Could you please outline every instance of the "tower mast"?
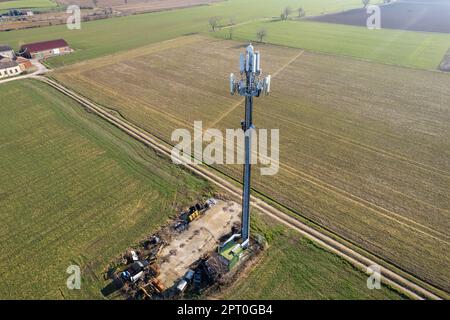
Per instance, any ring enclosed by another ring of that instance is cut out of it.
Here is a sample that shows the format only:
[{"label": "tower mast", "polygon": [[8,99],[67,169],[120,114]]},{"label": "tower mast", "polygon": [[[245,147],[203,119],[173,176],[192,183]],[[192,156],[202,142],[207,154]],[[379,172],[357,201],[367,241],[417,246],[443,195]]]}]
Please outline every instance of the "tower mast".
[{"label": "tower mast", "polygon": [[245,98],[245,120],[241,122],[242,128],[245,134],[245,158],[243,174],[242,221],[241,237],[243,246],[248,246],[250,234],[250,204],[251,182],[251,158],[252,132],[254,128],[253,123],[253,97],[259,97],[263,92],[266,96],[270,91],[270,83],[271,79],[270,75],[262,79],[261,75],[260,60],[260,52],[255,52],[251,43],[246,49],[245,53],[241,53],[240,58],[240,72],[241,78],[238,82],[234,74],[230,74],[230,91],[233,96],[236,92]]}]

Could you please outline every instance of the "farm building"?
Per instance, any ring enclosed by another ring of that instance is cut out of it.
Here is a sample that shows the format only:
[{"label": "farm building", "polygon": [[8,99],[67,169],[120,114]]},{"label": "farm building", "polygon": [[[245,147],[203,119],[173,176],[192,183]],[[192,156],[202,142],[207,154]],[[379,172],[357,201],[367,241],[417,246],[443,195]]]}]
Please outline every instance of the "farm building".
[{"label": "farm building", "polygon": [[18,75],[22,73],[22,71],[18,63],[15,61],[9,58],[4,58],[0,59],[0,79],[13,76]]},{"label": "farm building", "polygon": [[6,45],[0,45],[0,56],[2,56],[7,58],[14,59],[15,58],[15,54],[13,49],[10,46]]},{"label": "farm building", "polygon": [[26,71],[27,69],[32,68],[33,65],[30,60],[27,59],[22,57],[17,57],[15,61],[16,61],[22,71]]},{"label": "farm building", "polygon": [[27,58],[38,59],[43,59],[47,58],[61,55],[66,54],[72,52],[72,50],[64,39],[58,39],[49,41],[33,43],[22,45],[21,48],[22,55]]}]

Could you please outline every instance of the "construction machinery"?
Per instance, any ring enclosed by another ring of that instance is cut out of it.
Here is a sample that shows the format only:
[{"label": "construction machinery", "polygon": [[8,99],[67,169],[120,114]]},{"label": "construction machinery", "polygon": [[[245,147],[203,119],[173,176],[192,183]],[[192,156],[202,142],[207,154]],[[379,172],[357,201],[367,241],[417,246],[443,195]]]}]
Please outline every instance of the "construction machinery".
[{"label": "construction machinery", "polygon": [[146,268],[149,264],[150,263],[146,260],[140,260],[142,261],[137,261],[132,264],[131,265],[127,270],[122,272],[121,275],[122,280],[127,281],[133,282],[134,283],[138,281],[144,274],[145,267]]}]

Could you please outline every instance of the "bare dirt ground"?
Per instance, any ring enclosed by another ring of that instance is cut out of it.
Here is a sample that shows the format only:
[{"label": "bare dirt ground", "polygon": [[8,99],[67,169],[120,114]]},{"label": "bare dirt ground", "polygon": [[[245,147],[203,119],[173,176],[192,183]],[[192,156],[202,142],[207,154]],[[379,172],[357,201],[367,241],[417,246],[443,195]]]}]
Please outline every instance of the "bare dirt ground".
[{"label": "bare dirt ground", "polygon": [[165,246],[160,255],[161,259],[160,269],[161,273],[159,278],[166,288],[172,287],[179,279],[183,277],[190,266],[206,254],[215,251],[220,242],[220,238],[230,233],[233,225],[240,222],[241,207],[236,202],[219,200],[217,204],[209,210],[199,219],[190,223],[189,229],[175,236],[167,246]]},{"label": "bare dirt ground", "polygon": [[[450,1],[442,0],[421,1],[415,0],[401,0],[391,4],[381,6],[381,26],[382,28],[432,32],[450,33]],[[366,26],[368,15],[365,9],[356,9],[343,12],[308,18],[308,20],[331,23],[361,26]]]}]

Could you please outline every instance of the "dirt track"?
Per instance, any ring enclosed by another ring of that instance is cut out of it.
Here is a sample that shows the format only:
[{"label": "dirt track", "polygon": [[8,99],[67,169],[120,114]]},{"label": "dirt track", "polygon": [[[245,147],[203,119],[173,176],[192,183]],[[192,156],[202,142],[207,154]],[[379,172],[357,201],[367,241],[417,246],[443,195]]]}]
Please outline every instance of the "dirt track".
[{"label": "dirt track", "polygon": [[[253,196],[251,197],[252,205],[258,211],[275,219],[300,233],[304,236],[317,243],[326,249],[337,254],[365,272],[367,272],[367,267],[377,263],[373,260],[368,258],[362,254],[338,241],[334,238],[315,229],[298,220],[257,198]],[[167,156],[171,157],[171,148],[166,145],[158,139],[141,129],[109,113],[102,108],[54,81],[43,77],[34,77],[48,84],[67,96],[78,102],[87,109],[104,119],[146,145]],[[440,299],[443,297],[438,296],[423,286],[418,284],[418,280],[411,275],[403,272],[401,273],[390,270],[391,266],[386,262],[379,259],[378,263],[383,265],[381,269],[382,277],[383,282],[403,292],[412,298],[417,299]],[[213,173],[204,166],[192,164],[184,164],[189,170],[213,183],[223,189],[236,198],[241,198],[241,189],[228,181]],[[433,287],[433,291],[438,291]]]}]

